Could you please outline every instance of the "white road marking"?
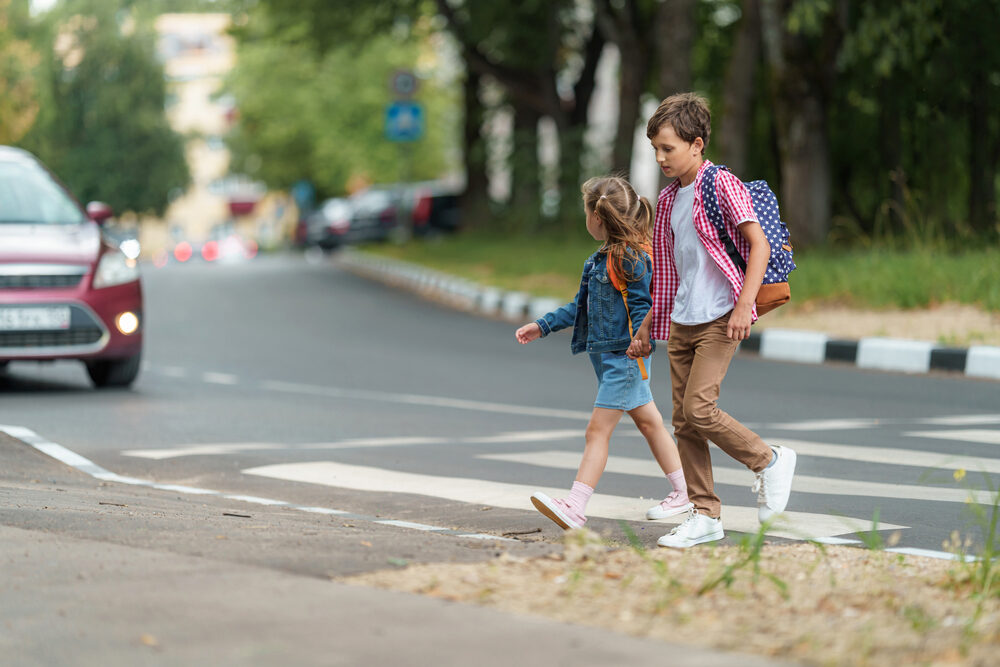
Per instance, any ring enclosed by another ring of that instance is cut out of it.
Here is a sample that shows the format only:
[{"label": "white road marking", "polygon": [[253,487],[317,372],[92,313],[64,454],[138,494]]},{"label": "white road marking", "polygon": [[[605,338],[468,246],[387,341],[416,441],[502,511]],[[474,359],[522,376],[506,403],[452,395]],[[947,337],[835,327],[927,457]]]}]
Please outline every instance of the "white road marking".
[{"label": "white road marking", "polygon": [[[555,497],[565,495],[566,490],[484,480],[426,475],[329,462],[309,462],[261,466],[244,470],[245,474],[365,491],[407,493],[447,499],[462,502],[514,509],[534,511],[529,499],[532,492],[541,491]],[[781,523],[767,534],[799,540],[832,536],[870,530],[873,526],[871,520],[811,513],[785,512]],[[594,493],[588,505],[588,515],[603,518],[633,520],[641,519],[650,504],[648,500]],[[759,529],[756,507],[729,506],[724,509],[723,519],[726,529],[754,533]],[[878,530],[906,528],[895,524],[880,523]],[[678,523],[685,517],[681,516],[667,522]],[[665,527],[669,523],[659,522]]]},{"label": "white road marking", "polygon": [[233,386],[239,384],[239,379],[237,376],[230,374],[214,372],[206,372],[202,374],[202,380],[207,383]]},{"label": "white road marking", "polygon": [[218,443],[214,444],[191,445],[175,448],[122,450],[121,455],[132,457],[158,460],[190,456],[224,455],[246,451],[251,451],[286,448],[286,445],[271,443]]},{"label": "white road marking", "polygon": [[589,420],[592,412],[553,409],[450,398],[444,397],[353,389],[273,381],[263,381],[259,386],[264,389],[289,393],[296,393],[337,398],[344,398],[449,408],[510,414],[580,420]]},{"label": "white road marking", "polygon": [[185,368],[174,366],[162,366],[157,369],[161,374],[174,378],[183,378],[187,376],[187,371]]},{"label": "white road marking", "polygon": [[508,538],[486,534],[464,532],[445,528],[407,522],[395,522],[384,518],[367,516],[336,509],[295,505],[284,501],[253,496],[226,494],[214,490],[178,485],[156,483],[152,481],[118,475],[98,465],[86,458],[56,443],[49,441],[28,428],[12,425],[0,425],[0,430],[58,461],[70,466],[100,480],[196,495],[211,495],[238,501],[269,506],[284,506],[290,509],[305,512],[349,517],[353,520],[362,521],[431,532],[468,539],[503,541],[514,541]]},{"label": "white road marking", "polygon": [[1000,414],[991,414],[987,415],[962,415],[928,418],[914,420],[918,423],[932,425],[955,426],[978,425],[1000,424]]},{"label": "white road marking", "polygon": [[[930,500],[942,502],[965,503],[972,497],[976,502],[984,504],[992,502],[992,495],[987,491],[970,491],[958,488],[882,483],[837,479],[796,474],[793,479],[793,491],[805,493],[918,500]],[[490,454],[479,454],[477,458],[574,471],[578,469],[581,454],[565,451],[534,452]],[[612,455],[608,457],[607,472],[654,478],[664,480],[664,475],[652,458],[642,459]],[[715,483],[751,486],[753,479],[752,472],[716,465],[712,470]]]},{"label": "white road marking", "polygon": [[795,422],[766,424],[765,427],[778,430],[811,431],[844,430],[869,428],[885,424],[886,420],[876,419],[826,419],[822,420],[810,420]]},{"label": "white road marking", "polygon": [[1000,473],[1000,459],[911,450],[825,443],[785,439],[769,439],[768,444],[792,447],[798,454],[862,462],[911,466],[921,468],[934,468],[946,470],[954,470],[979,471],[991,473]]},{"label": "white road marking", "polygon": [[957,430],[929,431],[916,431],[904,433],[906,436],[968,442],[986,444],[1000,445],[1000,430],[976,429],[961,429]]}]

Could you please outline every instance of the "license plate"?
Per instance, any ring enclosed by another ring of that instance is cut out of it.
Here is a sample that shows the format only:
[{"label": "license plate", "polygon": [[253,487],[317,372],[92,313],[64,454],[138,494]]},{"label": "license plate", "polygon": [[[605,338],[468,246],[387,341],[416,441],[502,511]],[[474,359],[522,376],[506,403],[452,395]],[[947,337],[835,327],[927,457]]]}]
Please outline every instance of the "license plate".
[{"label": "license plate", "polygon": [[62,330],[70,328],[71,311],[69,307],[42,307],[22,308],[0,307],[0,331]]}]

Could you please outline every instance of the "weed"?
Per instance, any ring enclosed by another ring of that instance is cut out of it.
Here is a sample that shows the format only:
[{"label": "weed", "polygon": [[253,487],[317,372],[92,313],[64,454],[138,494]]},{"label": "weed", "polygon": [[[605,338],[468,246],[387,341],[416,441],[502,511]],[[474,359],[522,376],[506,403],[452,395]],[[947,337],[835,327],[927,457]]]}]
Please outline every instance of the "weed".
[{"label": "weed", "polygon": [[704,582],[697,592],[699,596],[706,594],[723,583],[729,589],[735,581],[737,572],[746,567],[750,567],[752,572],[754,586],[762,576],[770,581],[776,587],[783,598],[787,600],[789,596],[787,583],[772,573],[763,572],[761,565],[761,557],[767,531],[771,525],[770,521],[762,524],[756,533],[751,535],[745,535],[738,541],[739,556],[736,561],[723,568],[722,572]]}]

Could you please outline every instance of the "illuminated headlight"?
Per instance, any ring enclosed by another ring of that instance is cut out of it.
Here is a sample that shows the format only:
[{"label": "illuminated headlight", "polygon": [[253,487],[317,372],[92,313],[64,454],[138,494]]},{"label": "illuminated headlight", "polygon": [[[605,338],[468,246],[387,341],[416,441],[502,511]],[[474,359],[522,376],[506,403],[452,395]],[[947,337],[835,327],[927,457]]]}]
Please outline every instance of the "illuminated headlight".
[{"label": "illuminated headlight", "polygon": [[121,251],[130,259],[137,260],[141,253],[141,247],[139,241],[135,239],[127,239],[120,244]]},{"label": "illuminated headlight", "polygon": [[129,335],[135,332],[139,327],[139,322],[138,318],[134,313],[126,311],[117,316],[115,322],[116,326],[120,332],[126,335]]},{"label": "illuminated headlight", "polygon": [[139,279],[138,264],[135,259],[131,259],[119,250],[108,250],[101,256],[94,278],[93,285],[95,289],[105,288],[134,281]]}]

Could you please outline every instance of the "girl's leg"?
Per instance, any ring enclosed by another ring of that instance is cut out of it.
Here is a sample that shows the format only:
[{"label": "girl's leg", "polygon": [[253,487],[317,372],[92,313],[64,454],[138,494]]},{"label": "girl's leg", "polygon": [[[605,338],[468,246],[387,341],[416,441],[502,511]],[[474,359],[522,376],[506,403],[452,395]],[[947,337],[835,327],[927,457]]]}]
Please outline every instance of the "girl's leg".
[{"label": "girl's leg", "polygon": [[595,407],[587,427],[585,438],[586,442],[584,454],[575,480],[590,487],[595,488],[606,466],[607,462],[611,434],[621,418],[623,411],[614,409]]},{"label": "girl's leg", "polygon": [[565,499],[553,499],[541,492],[531,495],[531,502],[543,514],[565,529],[578,528],[586,523],[586,506],[606,466],[608,455],[610,436],[621,417],[623,411],[605,408],[595,407],[586,431],[586,441],[584,454],[575,481],[569,494]]},{"label": "girl's leg", "polygon": [[646,440],[654,457],[666,476],[681,469],[681,461],[677,446],[664,425],[662,415],[653,401],[632,410],[629,413],[640,432]]}]

